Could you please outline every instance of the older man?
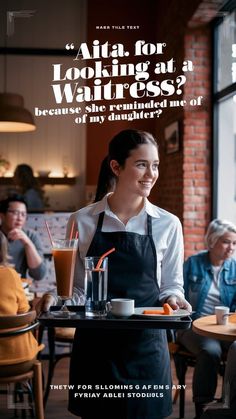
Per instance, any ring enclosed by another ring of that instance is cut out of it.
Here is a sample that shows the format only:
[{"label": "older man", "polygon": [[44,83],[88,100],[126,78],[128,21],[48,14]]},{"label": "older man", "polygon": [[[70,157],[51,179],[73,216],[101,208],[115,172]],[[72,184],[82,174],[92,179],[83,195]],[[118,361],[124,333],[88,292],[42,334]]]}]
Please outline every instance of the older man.
[{"label": "older man", "polygon": [[1,231],[4,233],[8,240],[9,246],[9,253],[12,259],[11,260],[17,272],[21,274],[22,277],[26,277],[27,271],[34,280],[39,280],[43,278],[46,272],[46,267],[43,258],[43,251],[41,243],[36,232],[33,231],[24,227],[26,222],[27,214],[27,205],[23,197],[19,195],[14,195],[0,202]]}]

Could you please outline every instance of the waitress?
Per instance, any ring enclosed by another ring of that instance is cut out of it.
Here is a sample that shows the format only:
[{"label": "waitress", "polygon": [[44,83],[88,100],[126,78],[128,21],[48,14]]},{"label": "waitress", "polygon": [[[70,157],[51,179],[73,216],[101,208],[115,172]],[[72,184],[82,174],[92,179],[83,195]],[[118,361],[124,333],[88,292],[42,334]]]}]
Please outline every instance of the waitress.
[{"label": "waitress", "polygon": [[[100,255],[114,246],[117,250],[109,255],[108,298],[122,297],[135,299],[135,306],[159,306],[167,301],[173,309],[182,308],[191,311],[191,307],[184,298],[182,273],[183,253],[183,242],[181,224],[177,217],[151,204],[147,198],[158,178],[159,157],[157,143],[150,133],[134,130],[124,130],[114,137],[109,144],[109,149],[106,180],[114,178],[116,182],[114,191],[106,195],[99,201],[79,210],[72,215],[68,224],[68,233],[74,225],[79,230],[79,251],[76,276],[77,295],[81,295],[84,278],[84,269],[83,260],[85,256]],[[70,383],[77,389],[69,392],[69,411],[85,419],[160,419],[170,415],[172,411],[171,394],[171,376],[169,355],[165,330],[100,330],[83,330],[77,329],[74,341],[70,372]],[[52,303],[52,297],[47,295],[44,298],[44,310]]]}]

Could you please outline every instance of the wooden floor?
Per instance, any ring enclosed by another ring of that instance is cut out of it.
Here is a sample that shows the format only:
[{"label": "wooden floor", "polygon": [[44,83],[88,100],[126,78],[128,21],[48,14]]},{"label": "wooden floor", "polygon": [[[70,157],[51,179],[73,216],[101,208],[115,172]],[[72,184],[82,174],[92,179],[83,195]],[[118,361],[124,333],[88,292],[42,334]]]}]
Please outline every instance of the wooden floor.
[{"label": "wooden floor", "polygon": [[[45,412],[45,419],[69,419],[77,417],[67,411],[67,390],[51,390]],[[68,358],[60,360],[55,370],[53,381],[53,385],[60,384],[68,384],[68,370],[69,362]],[[186,383],[187,387],[186,392],[186,402],[185,407],[186,411],[185,415],[185,419],[193,419],[195,415],[194,406],[191,400],[192,396],[191,389],[192,372],[192,368],[189,368],[186,379]],[[9,419],[14,417],[12,410],[7,409],[5,401],[1,395],[2,401],[0,398],[0,418]],[[167,418],[169,419],[176,419],[179,417],[178,412],[178,401],[173,407],[173,414]],[[173,384],[178,384],[177,380],[175,376],[175,369],[172,363],[173,379]],[[43,361],[43,367],[45,373],[47,370],[47,361]],[[218,393],[219,393],[221,384],[220,382],[218,388]],[[31,416],[29,414],[25,417],[29,418]]]}]

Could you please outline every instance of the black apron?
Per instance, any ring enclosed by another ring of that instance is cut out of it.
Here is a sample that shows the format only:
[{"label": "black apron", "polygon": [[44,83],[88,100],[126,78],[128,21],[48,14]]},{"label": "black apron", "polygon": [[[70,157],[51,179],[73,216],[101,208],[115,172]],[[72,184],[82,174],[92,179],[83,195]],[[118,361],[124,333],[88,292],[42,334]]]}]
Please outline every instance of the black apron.
[{"label": "black apron", "polygon": [[[86,419],[159,419],[170,415],[172,411],[170,361],[165,330],[150,329],[136,330],[107,330],[97,329],[81,330],[77,329],[74,341],[70,372],[70,384],[74,386],[74,390],[69,392],[69,411]],[[147,235],[142,235],[130,232],[102,232],[104,213],[100,213],[96,231],[86,256],[99,256],[114,246],[117,250],[109,255],[108,266],[108,298],[135,298],[135,306],[159,306],[159,289],[156,279],[156,254],[154,242],[152,236],[152,218],[147,214]]]}]

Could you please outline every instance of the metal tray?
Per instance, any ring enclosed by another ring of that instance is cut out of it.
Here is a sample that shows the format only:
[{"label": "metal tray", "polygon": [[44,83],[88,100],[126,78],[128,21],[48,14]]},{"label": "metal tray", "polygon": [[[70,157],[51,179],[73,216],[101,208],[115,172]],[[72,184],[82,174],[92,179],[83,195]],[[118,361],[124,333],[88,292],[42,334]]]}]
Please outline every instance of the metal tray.
[{"label": "metal tray", "polygon": [[137,317],[134,315],[128,318],[115,318],[109,313],[106,317],[100,318],[89,318],[85,317],[85,311],[84,306],[68,306],[68,310],[72,313],[70,317],[59,317],[54,315],[53,312],[59,310],[60,307],[52,306],[49,312],[41,314],[38,319],[41,324],[47,327],[75,327],[89,329],[97,328],[108,329],[189,329],[192,321],[191,316],[182,317],[178,320],[161,320],[151,317],[143,318],[145,317]]}]

